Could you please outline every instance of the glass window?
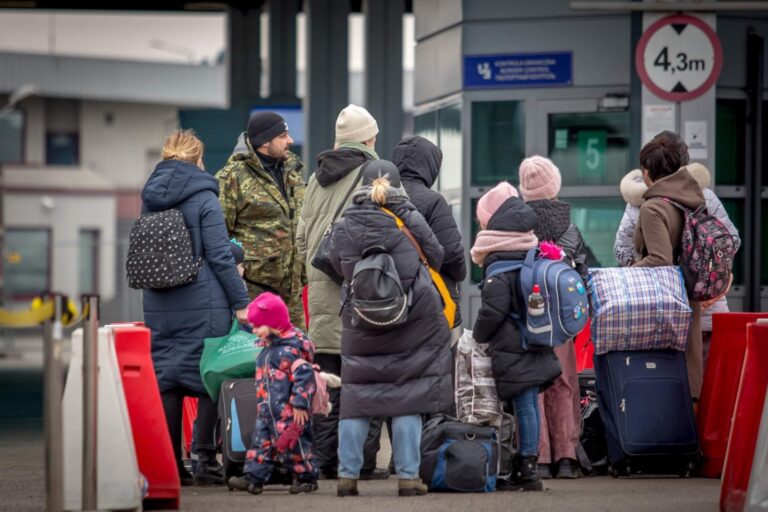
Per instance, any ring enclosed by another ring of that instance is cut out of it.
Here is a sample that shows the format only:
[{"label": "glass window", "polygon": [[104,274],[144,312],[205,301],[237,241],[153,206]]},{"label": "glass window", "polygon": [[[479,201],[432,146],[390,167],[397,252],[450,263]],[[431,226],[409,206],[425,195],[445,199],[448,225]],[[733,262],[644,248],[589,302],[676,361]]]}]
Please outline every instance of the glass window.
[{"label": "glass window", "polygon": [[98,293],[98,268],[99,230],[81,230],[79,234],[79,290],[81,294],[94,294]]},{"label": "glass window", "polygon": [[461,112],[461,105],[452,105],[439,110],[438,114],[439,130],[439,140],[438,145],[443,153],[443,159],[440,174],[439,190],[461,189],[462,185],[462,153]]},{"label": "glass window", "polygon": [[484,186],[493,185],[504,180],[516,182],[519,164],[525,156],[525,128],[524,103],[517,101],[501,101],[497,102],[476,102],[472,104],[472,127],[471,186]]},{"label": "glass window", "polygon": [[12,298],[21,299],[35,296],[49,289],[50,279],[50,231],[46,229],[21,229],[11,228],[6,231],[4,254],[4,283]]},{"label": "glass window", "polygon": [[745,185],[745,153],[746,131],[746,102],[742,100],[723,100],[717,99],[716,107],[716,181],[718,185]]},{"label": "glass window", "polygon": [[[731,221],[738,230],[740,237],[744,237],[745,222],[744,213],[744,199],[731,199],[723,198],[721,201]],[[742,245],[736,255],[736,260],[733,267],[734,279],[734,285],[744,285],[744,268],[746,265],[746,253],[744,249],[742,240]]]},{"label": "glass window", "polygon": [[4,113],[0,113],[0,163],[22,163],[24,159],[24,154],[23,150],[24,144],[24,117],[21,111],[11,111]]},{"label": "glass window", "polygon": [[581,232],[587,249],[589,267],[614,267],[618,265],[613,253],[614,243],[626,204],[620,198],[570,198],[563,200],[571,204],[571,222],[577,226]]},{"label": "glass window", "polygon": [[414,130],[415,134],[423,137],[438,145],[439,143],[437,125],[437,111],[431,111],[415,117],[414,120]]},{"label": "glass window", "polygon": [[77,165],[79,162],[79,135],[67,133],[48,133],[46,136],[46,163],[49,165]]},{"label": "glass window", "polygon": [[629,159],[629,112],[593,112],[591,113],[557,113],[549,115],[548,134],[549,157],[557,164],[561,171],[563,186],[586,186],[617,185],[627,172],[638,165]]}]

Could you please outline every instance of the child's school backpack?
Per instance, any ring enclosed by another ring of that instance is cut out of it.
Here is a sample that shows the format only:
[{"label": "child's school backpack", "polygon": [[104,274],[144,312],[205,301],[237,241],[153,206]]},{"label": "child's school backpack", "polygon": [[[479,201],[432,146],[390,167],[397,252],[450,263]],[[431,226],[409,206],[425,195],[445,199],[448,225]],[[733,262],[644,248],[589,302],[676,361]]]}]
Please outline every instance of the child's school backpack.
[{"label": "child's school backpack", "polygon": [[353,326],[377,330],[387,330],[407,320],[407,310],[410,302],[409,297],[404,291],[392,256],[384,252],[379,252],[374,248],[363,255],[362,259],[357,262],[353,270],[353,276],[348,288],[349,294],[347,299],[351,307],[351,322]]},{"label": "child's school backpack", "polygon": [[682,270],[687,293],[692,301],[707,301],[718,297],[726,292],[731,281],[732,269],[736,248],[732,235],[721,221],[714,216],[709,214],[705,204],[694,211],[681,204],[667,198],[663,199],[684,212],[684,223],[681,238],[681,251],[678,263]]},{"label": "child's school backpack", "polygon": [[529,250],[524,261],[500,261],[492,263],[486,270],[485,280],[507,271],[520,270],[519,277],[522,293],[523,315],[511,314],[523,334],[523,346],[556,347],[575,337],[585,326],[588,319],[588,300],[585,287],[578,272],[562,261],[538,258],[538,247]]},{"label": "child's school backpack", "polygon": [[129,244],[126,268],[129,287],[136,289],[159,289],[177,287],[194,281],[202,264],[202,257],[194,258],[191,238],[182,213],[177,209],[169,209],[164,211],[144,213],[133,224],[129,237]]},{"label": "child's school backpack", "polygon": [[430,491],[477,492],[494,492],[497,480],[499,460],[499,448],[496,431],[493,427],[466,424],[438,413],[423,424],[421,447],[420,479],[428,486]]},{"label": "child's school backpack", "polygon": [[294,361],[291,366],[291,374],[293,374],[297,368],[303,364],[310,364],[314,372],[314,376],[316,385],[315,391],[312,397],[310,412],[311,415],[321,415],[326,416],[330,413],[331,407],[331,403],[326,381],[318,365],[310,363],[303,359],[299,358]]}]

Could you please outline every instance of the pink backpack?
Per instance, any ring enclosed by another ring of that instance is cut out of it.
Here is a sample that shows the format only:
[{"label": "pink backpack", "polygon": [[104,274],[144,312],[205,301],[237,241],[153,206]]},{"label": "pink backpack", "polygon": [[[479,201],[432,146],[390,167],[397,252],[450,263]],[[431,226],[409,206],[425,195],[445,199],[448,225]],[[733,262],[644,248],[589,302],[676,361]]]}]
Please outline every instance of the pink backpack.
[{"label": "pink backpack", "polygon": [[726,292],[730,283],[736,249],[733,237],[721,221],[707,212],[706,206],[702,206],[694,211],[668,198],[663,199],[684,212],[684,223],[682,231],[680,256],[678,264],[681,268],[689,298],[698,301],[707,301],[720,296]]},{"label": "pink backpack", "polygon": [[330,398],[327,388],[327,384],[321,373],[318,365],[310,363],[303,359],[299,358],[294,361],[291,366],[291,374],[294,374],[297,368],[303,364],[310,364],[313,368],[316,386],[315,392],[313,393],[310,410],[310,415],[320,415],[327,416],[330,412]]}]

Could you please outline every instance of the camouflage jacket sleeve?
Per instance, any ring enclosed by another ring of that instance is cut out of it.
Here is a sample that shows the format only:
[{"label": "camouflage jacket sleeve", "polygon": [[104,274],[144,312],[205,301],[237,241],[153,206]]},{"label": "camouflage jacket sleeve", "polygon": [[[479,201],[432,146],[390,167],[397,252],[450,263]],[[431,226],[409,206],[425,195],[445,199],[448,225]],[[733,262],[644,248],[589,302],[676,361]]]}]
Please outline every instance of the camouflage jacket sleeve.
[{"label": "camouflage jacket sleeve", "polygon": [[237,174],[230,165],[221,170],[217,175],[217,179],[219,183],[219,200],[224,216],[228,233],[231,237],[236,224],[239,207],[240,197],[240,192],[237,178]]}]

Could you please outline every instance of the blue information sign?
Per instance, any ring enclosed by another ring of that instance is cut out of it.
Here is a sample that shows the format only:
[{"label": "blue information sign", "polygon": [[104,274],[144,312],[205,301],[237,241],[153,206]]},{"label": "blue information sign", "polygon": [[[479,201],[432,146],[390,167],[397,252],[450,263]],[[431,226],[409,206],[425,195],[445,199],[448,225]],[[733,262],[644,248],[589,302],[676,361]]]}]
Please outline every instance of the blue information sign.
[{"label": "blue information sign", "polygon": [[464,87],[468,89],[475,88],[508,88],[531,87],[568,86],[572,85],[572,51],[537,53],[524,54],[469,56],[464,56]]}]

